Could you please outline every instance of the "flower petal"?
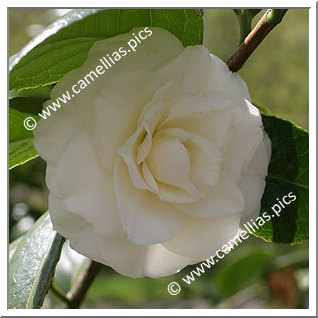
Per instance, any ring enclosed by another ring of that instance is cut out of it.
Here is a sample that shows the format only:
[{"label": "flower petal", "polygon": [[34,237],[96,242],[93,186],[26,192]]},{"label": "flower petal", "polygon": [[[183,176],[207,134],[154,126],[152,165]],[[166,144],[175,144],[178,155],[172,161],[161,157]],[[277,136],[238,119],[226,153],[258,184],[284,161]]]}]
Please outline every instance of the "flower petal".
[{"label": "flower petal", "polygon": [[240,215],[239,214],[222,218],[206,219],[189,216],[184,217],[183,223],[178,235],[168,242],[162,245],[165,247],[174,253],[180,255],[193,258],[207,258],[209,257],[237,234]]},{"label": "flower petal", "polygon": [[254,157],[245,171],[240,181],[240,187],[245,200],[245,207],[242,214],[241,225],[253,218],[255,219],[258,216],[261,204],[261,201],[264,191],[266,185],[265,178],[267,174],[268,165],[270,160],[270,156],[271,142],[268,136],[264,135],[263,141],[259,145]]},{"label": "flower petal", "polygon": [[262,128],[262,123],[260,114],[256,107],[255,107],[249,102],[245,100],[246,106],[245,104],[246,109],[245,113],[242,119],[238,123],[232,144],[230,148],[227,152],[227,160],[225,163],[226,169],[229,173],[235,180],[239,180],[254,156],[257,149],[259,145],[263,139],[264,134]]},{"label": "flower petal", "polygon": [[148,191],[136,189],[132,183],[128,173],[128,169],[120,157],[116,163],[114,171],[114,182],[117,201],[123,227],[127,233],[130,240],[138,245],[146,245],[164,242],[175,236],[178,232],[181,225],[182,217],[181,213],[169,204],[160,200],[158,196]]},{"label": "flower petal", "polygon": [[134,244],[125,237],[119,239],[111,240],[100,239],[98,237],[91,241],[84,241],[82,237],[78,237],[71,246],[79,252],[87,255],[91,255],[91,258],[99,262],[108,264],[108,265],[121,274],[133,278],[140,278],[145,276],[153,278],[158,278],[174,274],[189,264],[193,264],[199,262],[201,259],[190,258],[177,255],[164,248],[161,244],[157,244],[146,246],[139,246]]},{"label": "flower petal", "polygon": [[146,132],[144,128],[144,125],[140,125],[134,134],[119,148],[118,152],[126,164],[128,169],[131,180],[136,188],[144,190],[150,190],[150,188],[145,181],[142,174],[142,171],[139,165],[137,165],[136,158],[137,149],[141,142],[145,137]]},{"label": "flower petal", "polygon": [[[42,158],[48,162],[56,164],[59,160],[65,148],[70,141],[74,136],[82,127],[81,122],[77,118],[62,111],[62,109],[60,109],[56,112],[51,111],[52,115],[45,120],[40,120],[34,132],[35,138],[33,143],[35,148]],[[44,104],[44,108],[52,102],[48,101]],[[67,105],[70,107],[72,105]]]},{"label": "flower petal", "polygon": [[[100,159],[105,170],[112,170],[115,164],[117,151],[129,137],[133,134],[136,129],[136,124],[141,111],[146,104],[151,100],[154,94],[167,80],[168,76],[156,76],[156,69],[163,66],[177,56],[185,49],[179,40],[166,30],[158,28],[151,28],[153,34],[138,46],[138,53],[131,53],[124,57],[103,74],[103,79],[96,80],[88,89],[92,88],[92,93],[97,96],[93,101],[93,107],[94,111],[92,117],[94,124],[91,128],[93,132],[93,136]],[[123,34],[99,41],[94,44],[89,53],[87,60],[84,65],[83,76],[91,71],[92,65],[96,66],[96,61],[98,61],[109,52],[117,51],[119,47],[127,48],[127,43],[131,38],[133,31],[137,32],[141,29],[134,29],[127,33]],[[85,69],[87,64],[90,70]]]},{"label": "flower petal", "polygon": [[161,129],[157,134],[158,137],[163,138],[177,138],[185,147],[188,153],[190,160],[190,178],[194,185],[205,192],[217,184],[222,161],[222,156],[220,151],[213,142],[199,135],[191,133],[182,129],[174,128],[169,128],[167,129]]},{"label": "flower petal", "polygon": [[185,257],[180,255],[175,254],[168,250],[161,244],[156,244],[149,247],[145,259],[144,272],[144,276],[154,278],[158,278],[172,275],[176,273],[188,265],[197,263],[203,259]]},{"label": "flower petal", "polygon": [[234,119],[240,114],[241,110],[238,108],[226,108],[220,109],[213,110],[206,112],[194,114],[193,116],[180,117],[172,120],[167,121],[164,125],[162,125],[161,129],[178,128],[200,136],[205,138],[209,140],[215,144],[221,151],[224,149],[228,149],[227,146],[231,140],[232,135],[231,132],[235,127],[234,124]]},{"label": "flower petal", "polygon": [[86,132],[82,131],[74,137],[65,150],[58,165],[56,175],[56,185],[65,203],[67,210],[82,217],[94,225],[94,228],[99,235],[104,236],[118,236],[122,230],[112,182],[112,176],[103,170],[100,166],[90,139]]},{"label": "flower petal", "polygon": [[153,138],[153,146],[147,159],[147,163],[152,174],[157,181],[167,184],[171,186],[178,187],[188,192],[195,197],[200,195],[198,191],[189,179],[190,173],[190,161],[187,150],[181,142],[176,138],[161,138],[160,133]]},{"label": "flower petal", "polygon": [[193,203],[185,204],[173,204],[177,209],[195,217],[204,218],[220,218],[233,215],[241,215],[244,208],[244,199],[239,187],[230,177],[223,173],[220,178],[220,180],[216,186],[204,197],[198,201]]}]

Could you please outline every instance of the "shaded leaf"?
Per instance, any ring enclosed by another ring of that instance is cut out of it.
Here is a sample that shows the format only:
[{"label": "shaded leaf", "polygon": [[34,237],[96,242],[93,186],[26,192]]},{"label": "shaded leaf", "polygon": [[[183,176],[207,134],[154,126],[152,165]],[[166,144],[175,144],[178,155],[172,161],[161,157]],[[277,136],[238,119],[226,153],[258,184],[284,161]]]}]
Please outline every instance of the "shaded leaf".
[{"label": "shaded leaf", "polygon": [[225,264],[217,270],[213,276],[213,281],[222,295],[228,297],[233,295],[243,289],[255,283],[259,282],[260,279],[265,272],[270,263],[272,257],[271,254],[265,251],[255,251],[248,253],[240,254],[239,257],[232,259],[232,261]]},{"label": "shaded leaf", "polygon": [[9,100],[9,107],[23,113],[27,113],[29,114],[36,115],[42,111],[42,107],[43,103],[46,99],[44,98],[24,97],[15,97]]},{"label": "shaded leaf", "polygon": [[[273,217],[255,232],[256,236],[260,237],[270,242],[296,244],[308,239],[309,235],[309,137],[308,132],[297,126],[287,121],[271,116],[262,115],[265,130],[268,134],[272,142],[272,155],[268,175],[266,179],[266,186],[262,201],[260,216],[266,211]],[[288,205],[283,203],[282,198],[292,192],[297,199]],[[279,210],[277,206],[273,208],[274,204],[279,204],[280,200],[284,206],[278,216],[273,212]]]}]

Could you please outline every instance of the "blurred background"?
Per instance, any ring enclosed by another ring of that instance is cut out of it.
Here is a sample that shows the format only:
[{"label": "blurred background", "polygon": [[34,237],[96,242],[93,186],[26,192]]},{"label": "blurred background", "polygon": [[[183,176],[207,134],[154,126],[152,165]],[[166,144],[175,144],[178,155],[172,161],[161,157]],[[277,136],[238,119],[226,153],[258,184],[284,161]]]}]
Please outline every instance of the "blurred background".
[{"label": "blurred background", "polygon": [[[251,237],[187,287],[181,280],[195,267],[188,267],[172,277],[157,279],[131,279],[118,274],[108,267],[104,266],[88,292],[82,308],[308,308],[308,242],[295,246],[267,243],[259,239]],[[253,102],[268,109],[274,115],[291,121],[308,130],[309,108],[309,54],[308,9],[289,9],[281,24],[276,27],[256,50],[243,67],[240,74],[247,83]],[[48,191],[45,185],[45,162],[38,158],[11,170],[9,174],[9,216],[10,242],[16,239],[32,227],[35,221],[48,207],[47,199]],[[238,46],[239,38],[239,28],[233,9],[206,9],[204,13],[205,28],[204,43],[211,52],[225,61]],[[9,56],[15,54],[31,39],[57,18],[69,11],[64,9],[9,9]],[[54,279],[55,288],[65,293],[69,291],[88,259],[73,251],[66,243]],[[45,300],[44,308],[64,308],[65,304],[59,298],[55,292],[51,290]],[[167,285],[173,281],[179,282],[183,291],[174,297],[167,292]],[[34,94],[48,95],[48,88],[35,90]],[[258,21],[264,12],[263,9],[254,19],[254,24]]]}]

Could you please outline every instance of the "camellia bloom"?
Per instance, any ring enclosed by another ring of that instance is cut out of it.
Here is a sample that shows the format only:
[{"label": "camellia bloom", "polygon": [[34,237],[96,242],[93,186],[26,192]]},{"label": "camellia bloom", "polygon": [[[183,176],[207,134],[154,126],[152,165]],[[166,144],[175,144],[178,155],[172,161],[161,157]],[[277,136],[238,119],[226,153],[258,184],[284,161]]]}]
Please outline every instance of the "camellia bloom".
[{"label": "camellia bloom", "polygon": [[[242,222],[258,214],[270,157],[270,141],[263,130],[260,112],[251,104],[247,87],[238,74],[232,74],[226,65],[203,46],[192,46],[185,48],[177,38],[163,29],[152,28],[152,35],[138,45],[135,52],[129,53],[62,107],[45,120],[41,120],[36,128],[34,145],[47,164],[46,182],[50,191],[49,208],[54,228],[65,237],[70,239],[71,247],[89,258],[110,266],[118,272],[129,277],[147,276],[156,278],[173,274],[187,265],[196,263],[207,258],[236,235]],[[127,45],[133,33],[138,34],[139,28],[130,32],[97,42],[93,45],[83,66],[65,75],[52,91],[51,98],[55,100],[100,64],[100,58]],[[48,100],[44,107],[53,102]]]}]

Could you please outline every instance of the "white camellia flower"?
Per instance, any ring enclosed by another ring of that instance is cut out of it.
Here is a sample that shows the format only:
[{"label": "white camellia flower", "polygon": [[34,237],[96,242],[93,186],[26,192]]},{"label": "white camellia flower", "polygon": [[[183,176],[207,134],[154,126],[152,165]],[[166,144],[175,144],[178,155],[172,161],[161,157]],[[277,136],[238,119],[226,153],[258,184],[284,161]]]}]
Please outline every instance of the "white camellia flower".
[{"label": "white camellia flower", "polygon": [[[192,46],[185,48],[175,36],[160,28],[152,28],[152,35],[138,45],[135,52],[130,52],[70,101],[45,120],[40,121],[35,131],[34,145],[41,156],[47,163],[46,181],[50,191],[49,208],[54,228],[71,241],[71,247],[89,258],[110,266],[119,273],[133,278],[145,276],[156,278],[173,274],[188,265],[206,259],[236,235],[242,222],[258,214],[270,157],[270,141],[263,130],[260,112],[251,104],[247,87],[238,74],[232,74],[224,62],[212,54],[203,46]],[[98,65],[102,56],[126,46],[133,33],[137,34],[139,29],[134,28],[131,32],[96,42],[90,50],[85,65],[65,75],[52,91],[51,98],[55,100]],[[52,103],[48,101],[44,107]]]}]

